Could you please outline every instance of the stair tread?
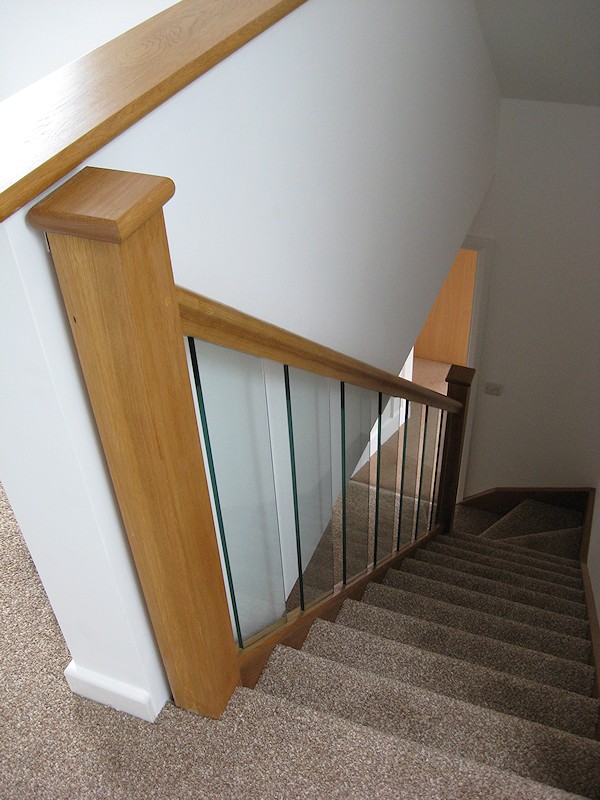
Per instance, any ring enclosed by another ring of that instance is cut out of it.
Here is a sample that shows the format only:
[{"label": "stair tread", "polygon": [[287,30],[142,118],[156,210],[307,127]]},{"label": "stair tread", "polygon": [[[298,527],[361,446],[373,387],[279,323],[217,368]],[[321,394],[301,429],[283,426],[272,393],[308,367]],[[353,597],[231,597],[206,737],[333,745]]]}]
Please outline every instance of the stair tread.
[{"label": "stair tread", "polygon": [[[442,570],[422,570],[420,574],[415,573],[418,566],[415,571],[401,570],[389,570],[384,580],[384,585],[426,595],[433,598],[438,598],[456,605],[480,610],[493,615],[514,619],[529,625],[541,627],[554,632],[558,632],[574,637],[586,639],[588,634],[588,625],[585,619],[562,614],[549,610],[470,589],[443,581]],[[436,578],[435,574],[441,577]]]},{"label": "stair tread", "polygon": [[492,597],[509,601],[576,619],[579,623],[584,622],[587,616],[587,610],[585,604],[577,603],[547,594],[470,574],[454,569],[441,566],[411,558],[407,558],[402,563],[398,571],[409,572]]},{"label": "stair tread", "polygon": [[588,696],[593,692],[594,668],[590,665],[570,660],[492,638],[382,608],[362,602],[349,599],[344,602],[336,619],[336,623],[392,640],[478,664],[531,680]]},{"label": "stair tread", "polygon": [[320,657],[406,683],[473,704],[523,718],[589,738],[594,736],[599,707],[598,700],[562,690],[445,655],[436,653],[322,620],[317,620],[312,627],[302,649]]},{"label": "stair tread", "polygon": [[415,559],[490,580],[565,599],[581,605],[585,599],[583,590],[558,584],[540,579],[530,575],[523,575],[518,572],[513,572],[509,569],[477,563],[463,559],[456,558],[447,552],[440,553],[425,547],[419,549],[411,556]]},{"label": "stair tread", "polygon": [[475,760],[578,794],[594,796],[600,788],[600,742],[504,714],[365,672],[302,652],[279,646],[274,651],[257,685],[257,689],[305,705],[442,750],[450,755]]},{"label": "stair tread", "polygon": [[[238,687],[222,718],[223,725],[230,731],[244,731],[244,737],[235,737],[236,749],[232,750],[232,736],[214,737],[215,760],[230,767],[213,772],[206,786],[206,797],[248,797],[250,774],[253,795],[266,800],[312,800],[317,797],[376,798],[380,800],[455,800],[459,797],[468,800],[573,800],[576,796],[521,777],[512,772],[449,756],[437,750],[261,692]],[[264,758],[265,753],[273,754],[272,758]]]},{"label": "stair tread", "polygon": [[491,539],[501,539],[514,536],[578,527],[582,525],[582,516],[580,512],[529,499],[527,499],[505,514],[481,534],[482,538]]},{"label": "stair tread", "polygon": [[512,543],[542,552],[573,559],[577,558],[580,551],[583,527],[578,526],[572,528],[560,529],[510,537],[502,540],[508,543]]},{"label": "stair tread", "polygon": [[487,550],[504,551],[513,558],[520,556],[530,559],[535,559],[536,562],[543,562],[547,569],[553,569],[577,576],[581,575],[580,564],[578,561],[548,554],[498,539],[487,539],[480,536],[457,532],[453,532],[450,537],[459,541],[464,541],[478,544]]},{"label": "stair tread", "polygon": [[487,613],[480,610],[461,606],[425,595],[380,584],[370,583],[363,595],[362,601],[377,606],[466,631],[475,634],[497,639],[521,646],[585,664],[589,663],[591,652],[591,645],[588,640],[563,634],[512,619]]},{"label": "stair tread", "polygon": [[454,558],[459,558],[469,562],[478,563],[507,570],[513,573],[534,577],[541,580],[572,588],[583,592],[583,584],[581,578],[538,567],[533,564],[524,563],[496,556],[460,545],[453,537],[443,536],[427,542],[422,549],[449,555]]},{"label": "stair tread", "polygon": [[469,534],[478,535],[488,528],[500,519],[502,515],[468,506],[459,505],[455,506],[453,525],[455,529]]}]

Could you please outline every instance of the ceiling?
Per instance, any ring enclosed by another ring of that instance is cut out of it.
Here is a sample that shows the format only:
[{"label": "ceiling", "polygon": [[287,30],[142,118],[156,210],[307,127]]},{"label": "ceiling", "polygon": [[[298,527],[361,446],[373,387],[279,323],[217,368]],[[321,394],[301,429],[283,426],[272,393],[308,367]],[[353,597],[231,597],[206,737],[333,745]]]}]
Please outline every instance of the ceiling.
[{"label": "ceiling", "polygon": [[512,98],[600,106],[600,0],[474,0],[502,96]]}]

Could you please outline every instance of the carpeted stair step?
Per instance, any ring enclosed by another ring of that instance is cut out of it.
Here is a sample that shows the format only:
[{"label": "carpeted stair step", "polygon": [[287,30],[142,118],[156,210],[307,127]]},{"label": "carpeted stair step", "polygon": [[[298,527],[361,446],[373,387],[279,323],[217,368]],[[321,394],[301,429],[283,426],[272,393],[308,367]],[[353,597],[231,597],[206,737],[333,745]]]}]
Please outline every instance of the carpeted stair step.
[{"label": "carpeted stair step", "polygon": [[529,499],[522,502],[480,534],[485,539],[500,539],[527,534],[559,530],[578,527],[582,525],[583,519],[581,512],[544,503],[535,500]]},{"label": "carpeted stair step", "polygon": [[584,594],[583,585],[581,578],[567,575],[546,569],[541,569],[532,565],[480,552],[456,545],[456,540],[451,537],[445,536],[427,542],[419,551],[424,550],[450,556],[455,559],[461,559],[466,562],[480,564],[501,570],[505,570],[574,589],[579,592],[582,598]]},{"label": "carpeted stair step", "polygon": [[518,587],[568,600],[581,605],[584,601],[584,594],[583,590],[561,585],[517,572],[512,572],[508,566],[501,567],[485,565],[477,562],[453,557],[453,555],[446,552],[440,553],[425,547],[417,550],[413,553],[412,558],[442,567]]},{"label": "carpeted stair step", "polygon": [[454,545],[489,554],[501,558],[526,564],[531,564],[540,568],[553,571],[581,579],[581,570],[579,562],[555,557],[551,558],[534,550],[524,548],[499,540],[485,540],[478,536],[472,536],[468,534],[453,533],[448,536],[448,540]]},{"label": "carpeted stair step", "polygon": [[[383,582],[385,585],[411,592],[419,593],[457,605],[512,619],[529,625],[533,625],[572,636],[588,638],[588,625],[585,619],[563,614],[478,591],[445,581],[443,577],[435,577],[451,571],[431,568],[428,564],[422,569],[423,562],[412,561],[411,568],[399,570],[389,570]],[[457,573],[461,577],[465,573]]]},{"label": "carpeted stair step", "polygon": [[508,800],[575,800],[576,796],[521,777],[514,773],[455,757],[410,741],[260,692],[238,687],[223,716],[222,723],[231,733],[214,742],[216,768],[204,788],[206,797],[231,798],[255,797],[264,800],[313,800],[317,798],[377,798],[383,800]]},{"label": "carpeted stair step", "polygon": [[453,526],[455,530],[474,535],[479,535],[500,519],[502,515],[467,506],[457,505],[454,512]]},{"label": "carpeted stair step", "polygon": [[569,528],[504,538],[505,542],[526,547],[544,553],[572,559],[578,558],[580,550],[583,531],[582,527]]},{"label": "carpeted stair step", "polygon": [[349,599],[344,602],[336,619],[337,624],[437,653],[446,655],[533,681],[588,696],[592,694],[595,669],[590,665],[555,656],[487,637],[374,606],[367,603]]},{"label": "carpeted stair step", "polygon": [[586,618],[587,610],[584,603],[571,601],[541,592],[510,584],[501,581],[493,580],[413,558],[405,558],[399,568],[399,571],[409,572],[474,591],[567,616],[571,616],[581,620]]},{"label": "carpeted stair step", "polygon": [[581,736],[593,738],[598,717],[599,701],[595,699],[506,674],[492,669],[360,631],[318,619],[313,625],[303,646],[303,651],[358,669],[373,672],[379,675],[486,708],[533,721]]},{"label": "carpeted stair step", "polygon": [[589,640],[556,632],[552,630],[517,621],[510,616],[505,617],[487,613],[481,609],[462,606],[433,597],[421,594],[417,591],[408,591],[381,584],[370,583],[364,593],[361,601],[386,609],[462,630],[470,633],[501,640],[515,645],[583,663],[589,664],[591,653],[591,645]]},{"label": "carpeted stair step", "polygon": [[440,750],[451,756],[465,758],[519,774],[524,777],[592,798],[600,792],[600,742],[487,709],[343,665],[302,652],[279,646],[273,652],[257,685],[258,690],[379,730]]}]

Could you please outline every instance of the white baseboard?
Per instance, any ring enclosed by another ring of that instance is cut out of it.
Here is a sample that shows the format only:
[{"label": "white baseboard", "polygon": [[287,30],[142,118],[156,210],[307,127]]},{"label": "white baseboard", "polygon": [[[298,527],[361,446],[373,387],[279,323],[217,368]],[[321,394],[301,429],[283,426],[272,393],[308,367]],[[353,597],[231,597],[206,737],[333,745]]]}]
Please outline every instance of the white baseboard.
[{"label": "white baseboard", "polygon": [[79,666],[72,660],[64,672],[68,685],[74,693],[150,722],[154,721],[161,709],[157,709],[148,691],[114,679],[88,669]]}]

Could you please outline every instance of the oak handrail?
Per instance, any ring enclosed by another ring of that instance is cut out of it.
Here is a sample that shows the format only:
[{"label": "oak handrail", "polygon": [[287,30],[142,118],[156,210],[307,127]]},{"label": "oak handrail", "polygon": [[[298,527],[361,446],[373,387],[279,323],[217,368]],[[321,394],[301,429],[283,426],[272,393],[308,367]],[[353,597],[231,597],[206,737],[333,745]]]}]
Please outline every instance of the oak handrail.
[{"label": "oak handrail", "polygon": [[421,403],[456,414],[462,409],[461,403],[448,397],[348,356],[267,322],[258,319],[226,305],[177,286],[176,291],[183,334],[275,361],[379,392]]},{"label": "oak handrail", "polygon": [[0,103],[0,130],[2,134],[0,153],[0,221],[4,220],[67,174],[86,159],[170,97],[306,1],[294,0],[183,0],[102,46],[50,74]]}]

